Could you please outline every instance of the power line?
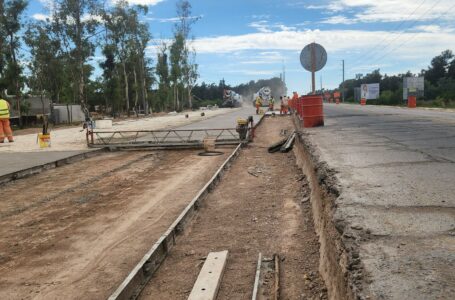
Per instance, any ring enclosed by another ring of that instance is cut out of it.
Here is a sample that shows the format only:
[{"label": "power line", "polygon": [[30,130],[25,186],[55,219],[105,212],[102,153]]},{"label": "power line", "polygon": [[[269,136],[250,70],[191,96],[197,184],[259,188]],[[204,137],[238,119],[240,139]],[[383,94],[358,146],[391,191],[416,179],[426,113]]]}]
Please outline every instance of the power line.
[{"label": "power line", "polygon": [[[401,47],[406,43],[414,39],[418,36],[424,33],[422,32],[416,34],[411,36],[408,40],[403,41],[402,43],[397,46],[393,48],[389,51],[383,54],[382,56],[372,62],[376,62],[379,61],[384,58],[391,53],[397,49]],[[432,22],[428,25],[432,25],[434,24],[442,18],[447,13],[443,12]],[[450,11],[455,8],[455,5],[453,5],[446,11]]]},{"label": "power line", "polygon": [[[407,28],[408,29],[415,25],[418,22],[436,7],[442,0],[438,0],[433,6],[427,10],[418,18],[411,23]],[[399,33],[391,40],[384,46],[379,50],[377,51],[381,51],[383,54],[383,51],[390,47],[392,44],[394,42],[407,31],[404,30]],[[365,58],[372,59],[376,62],[376,58],[375,58],[379,52],[377,53],[372,52],[375,54],[371,55],[371,53],[363,59],[365,60]],[[350,70],[351,71],[354,67],[351,67]],[[352,64],[355,65],[357,64]]]},{"label": "power line", "polygon": [[[364,55],[360,56],[359,60],[365,57],[367,57],[371,55],[372,51],[374,52],[377,48],[379,46],[388,39],[388,37],[392,34],[389,32],[380,42],[376,44],[372,47],[366,51],[365,50]],[[411,18],[417,11],[427,0],[423,0],[418,7],[415,8],[413,12],[409,15],[407,19],[404,20],[393,29],[390,31],[394,32],[401,28],[401,26],[411,19]]]},{"label": "power line", "polygon": [[[442,0],[440,0],[437,2],[429,9],[419,18],[414,21],[408,28],[412,27],[413,26],[419,22],[421,18],[422,18],[434,9]],[[406,32],[404,30],[397,35],[396,34],[395,38],[390,41],[386,46],[381,49],[381,52],[388,48],[394,42],[401,36]],[[375,54],[370,58],[374,59],[377,54]]]}]

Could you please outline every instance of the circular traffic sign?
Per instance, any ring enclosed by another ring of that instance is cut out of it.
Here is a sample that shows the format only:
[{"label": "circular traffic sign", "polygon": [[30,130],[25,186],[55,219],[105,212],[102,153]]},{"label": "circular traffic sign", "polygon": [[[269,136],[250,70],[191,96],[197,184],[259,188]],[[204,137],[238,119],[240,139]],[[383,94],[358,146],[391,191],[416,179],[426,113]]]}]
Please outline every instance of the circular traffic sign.
[{"label": "circular traffic sign", "polygon": [[300,61],[304,69],[311,72],[316,72],[321,70],[325,65],[327,61],[327,53],[325,49],[321,45],[316,43],[313,43],[306,46],[302,51],[300,55]]}]

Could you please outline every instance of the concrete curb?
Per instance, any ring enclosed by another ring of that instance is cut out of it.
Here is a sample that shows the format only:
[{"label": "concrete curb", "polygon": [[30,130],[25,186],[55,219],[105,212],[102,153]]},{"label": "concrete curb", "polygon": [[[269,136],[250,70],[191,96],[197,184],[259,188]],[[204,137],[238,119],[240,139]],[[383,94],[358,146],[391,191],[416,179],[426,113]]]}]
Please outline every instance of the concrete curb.
[{"label": "concrete curb", "polygon": [[70,164],[89,158],[94,157],[107,149],[99,149],[74,155],[61,159],[47,163],[28,168],[0,176],[0,186],[9,182],[24,178],[41,173],[41,172],[59,167]]},{"label": "concrete curb", "polygon": [[136,299],[140,294],[142,290],[149,281],[154,273],[159,267],[175,244],[177,235],[184,231],[186,225],[192,218],[196,214],[200,204],[221,179],[224,172],[229,168],[231,163],[240,154],[241,145],[240,143],[214,175],[198,193],[164,234],[158,240],[133,269],[115,291],[108,299],[110,300],[127,299]]}]

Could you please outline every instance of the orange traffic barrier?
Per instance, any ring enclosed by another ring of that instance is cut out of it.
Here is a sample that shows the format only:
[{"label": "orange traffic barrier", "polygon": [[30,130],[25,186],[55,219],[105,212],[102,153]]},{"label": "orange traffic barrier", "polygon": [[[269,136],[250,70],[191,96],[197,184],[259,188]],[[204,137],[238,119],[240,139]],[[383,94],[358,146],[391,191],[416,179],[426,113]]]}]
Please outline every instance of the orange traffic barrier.
[{"label": "orange traffic barrier", "polygon": [[303,124],[305,128],[309,128],[313,127],[324,126],[323,103],[323,97],[319,95],[312,95],[308,96],[301,96],[302,110]]},{"label": "orange traffic barrier", "polygon": [[408,99],[408,108],[416,108],[416,96],[409,96]]},{"label": "orange traffic barrier", "polygon": [[362,98],[360,102],[361,105],[366,105],[366,101],[368,101],[364,98]]}]

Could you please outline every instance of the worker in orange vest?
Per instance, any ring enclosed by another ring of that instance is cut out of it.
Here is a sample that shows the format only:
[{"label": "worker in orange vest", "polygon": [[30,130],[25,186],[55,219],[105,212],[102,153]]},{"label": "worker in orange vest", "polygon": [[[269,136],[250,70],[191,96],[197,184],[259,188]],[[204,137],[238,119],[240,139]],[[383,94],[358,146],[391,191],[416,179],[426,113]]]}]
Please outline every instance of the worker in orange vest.
[{"label": "worker in orange vest", "polygon": [[14,141],[12,131],[10,125],[10,107],[9,103],[5,100],[0,98],[0,143],[4,143],[5,135],[10,143]]}]

